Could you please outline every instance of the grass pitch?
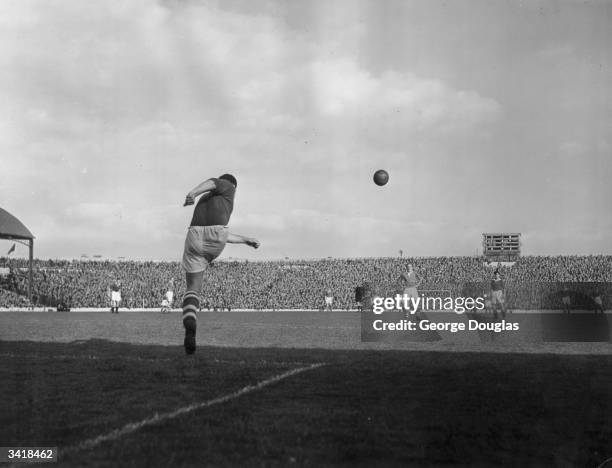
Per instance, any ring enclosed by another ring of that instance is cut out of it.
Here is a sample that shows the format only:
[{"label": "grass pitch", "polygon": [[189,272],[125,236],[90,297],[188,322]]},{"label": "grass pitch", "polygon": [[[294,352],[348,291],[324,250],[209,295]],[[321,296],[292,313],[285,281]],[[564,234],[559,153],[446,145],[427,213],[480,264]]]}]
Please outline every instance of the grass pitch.
[{"label": "grass pitch", "polygon": [[180,345],[137,344],[96,339],[83,340],[81,320],[118,321],[110,315],[85,317],[67,315],[59,318],[64,328],[73,326],[74,342],[0,341],[0,446],[58,446],[60,466],[144,466],[588,466],[596,467],[612,455],[611,399],[612,359],[610,355],[556,355],[380,350],[305,349],[199,346],[196,356],[186,357]]}]

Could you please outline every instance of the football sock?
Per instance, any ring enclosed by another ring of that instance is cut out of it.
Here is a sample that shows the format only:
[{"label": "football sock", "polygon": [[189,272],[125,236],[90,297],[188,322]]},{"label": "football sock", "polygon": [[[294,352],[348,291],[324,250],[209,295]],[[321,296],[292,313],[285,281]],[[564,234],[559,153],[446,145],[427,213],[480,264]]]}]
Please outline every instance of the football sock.
[{"label": "football sock", "polygon": [[182,305],[183,315],[183,322],[186,318],[191,317],[195,320],[197,320],[197,313],[200,308],[199,299],[199,295],[194,291],[186,291],[183,297]]},{"label": "football sock", "polygon": [[182,310],[183,308],[183,323],[185,330],[184,347],[187,354],[194,354],[196,347],[196,338],[195,340],[197,325],[197,313],[199,310],[199,295],[194,291],[186,291],[183,297]]}]

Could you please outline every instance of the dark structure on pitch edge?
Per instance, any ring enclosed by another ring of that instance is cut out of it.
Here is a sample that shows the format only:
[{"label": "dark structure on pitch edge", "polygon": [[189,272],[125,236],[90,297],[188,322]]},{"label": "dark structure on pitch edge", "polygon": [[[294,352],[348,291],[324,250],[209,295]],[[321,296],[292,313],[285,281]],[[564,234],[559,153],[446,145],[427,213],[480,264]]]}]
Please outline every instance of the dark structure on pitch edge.
[{"label": "dark structure on pitch edge", "polygon": [[31,304],[32,298],[32,280],[33,258],[33,253],[34,237],[30,231],[25,226],[25,225],[14,216],[0,207],[0,239],[5,239],[12,240],[29,246],[29,266],[28,289],[28,298]]},{"label": "dark structure on pitch edge", "polygon": [[483,233],[482,248],[483,246],[483,255],[489,262],[502,261],[515,261],[520,257],[521,251],[521,233]]}]

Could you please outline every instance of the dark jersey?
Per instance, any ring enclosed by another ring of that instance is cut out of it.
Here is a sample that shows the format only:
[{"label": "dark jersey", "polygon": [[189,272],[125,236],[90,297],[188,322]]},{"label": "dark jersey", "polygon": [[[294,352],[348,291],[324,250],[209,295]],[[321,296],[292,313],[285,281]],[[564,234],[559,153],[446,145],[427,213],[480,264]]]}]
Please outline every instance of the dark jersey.
[{"label": "dark jersey", "polygon": [[502,279],[495,279],[491,280],[491,290],[494,291],[503,291],[504,287],[504,284]]},{"label": "dark jersey", "polygon": [[202,195],[195,208],[190,226],[209,226],[220,225],[224,226],[228,224],[233,208],[234,199],[236,187],[227,180],[213,178],[216,188],[209,192]]},{"label": "dark jersey", "polygon": [[408,287],[416,287],[418,284],[417,277],[413,270],[412,272],[408,272],[404,274],[403,275],[404,280],[405,278],[407,288]]}]

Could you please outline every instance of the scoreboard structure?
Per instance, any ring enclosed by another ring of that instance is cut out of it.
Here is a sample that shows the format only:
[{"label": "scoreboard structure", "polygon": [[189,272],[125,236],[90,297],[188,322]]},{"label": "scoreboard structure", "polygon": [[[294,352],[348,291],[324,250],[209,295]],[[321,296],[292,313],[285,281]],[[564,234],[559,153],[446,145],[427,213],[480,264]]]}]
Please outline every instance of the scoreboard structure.
[{"label": "scoreboard structure", "polygon": [[506,259],[511,260],[520,257],[521,251],[521,233],[483,233],[482,247],[485,258],[492,260],[501,260]]}]

